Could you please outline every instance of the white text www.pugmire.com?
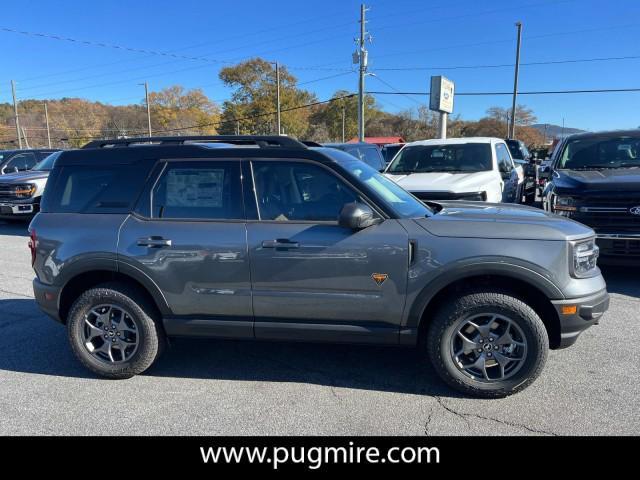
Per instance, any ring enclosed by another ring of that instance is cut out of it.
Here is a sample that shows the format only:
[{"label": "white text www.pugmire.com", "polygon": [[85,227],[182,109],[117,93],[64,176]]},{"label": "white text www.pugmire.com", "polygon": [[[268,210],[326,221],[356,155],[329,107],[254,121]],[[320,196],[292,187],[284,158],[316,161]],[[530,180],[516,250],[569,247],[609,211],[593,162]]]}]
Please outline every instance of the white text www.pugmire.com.
[{"label": "white text www.pugmire.com", "polygon": [[336,464],[357,464],[361,463],[376,464],[440,464],[440,452],[438,448],[421,446],[411,447],[391,447],[383,449],[373,446],[357,446],[352,442],[348,442],[348,446],[318,446],[314,447],[278,446],[254,446],[230,447],[218,446],[200,447],[203,464],[271,464],[274,469],[278,469],[281,464],[303,464],[312,470],[320,469],[323,465]]}]

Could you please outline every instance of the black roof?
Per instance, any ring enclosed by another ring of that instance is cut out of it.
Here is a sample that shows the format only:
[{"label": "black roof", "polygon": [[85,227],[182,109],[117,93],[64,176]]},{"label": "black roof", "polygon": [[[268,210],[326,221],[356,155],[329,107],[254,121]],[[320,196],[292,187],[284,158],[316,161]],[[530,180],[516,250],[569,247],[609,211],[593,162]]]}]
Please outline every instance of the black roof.
[{"label": "black roof", "polygon": [[590,139],[619,137],[623,137],[627,136],[640,138],[640,129],[634,129],[630,130],[618,130],[595,132],[583,132],[569,135],[564,139]]},{"label": "black roof", "polygon": [[147,159],[201,159],[219,158],[232,159],[255,158],[273,158],[310,159],[325,163],[335,161],[331,156],[307,147],[302,143],[289,137],[279,136],[200,136],[198,137],[159,137],[93,141],[78,150],[64,151],[56,162],[56,166],[73,165],[125,165]]},{"label": "black roof", "polygon": [[136,146],[140,147],[154,145],[177,145],[200,144],[214,144],[218,143],[235,145],[239,146],[252,145],[261,148],[284,148],[305,149],[306,147],[303,143],[286,136],[231,135],[217,135],[213,136],[175,136],[153,137],[143,137],[116,139],[95,140],[85,145],[82,149],[126,147]]},{"label": "black roof", "polygon": [[62,150],[63,149],[55,148],[33,148],[31,149],[10,149],[0,150],[1,155],[2,154],[12,153],[23,152],[54,152]]}]

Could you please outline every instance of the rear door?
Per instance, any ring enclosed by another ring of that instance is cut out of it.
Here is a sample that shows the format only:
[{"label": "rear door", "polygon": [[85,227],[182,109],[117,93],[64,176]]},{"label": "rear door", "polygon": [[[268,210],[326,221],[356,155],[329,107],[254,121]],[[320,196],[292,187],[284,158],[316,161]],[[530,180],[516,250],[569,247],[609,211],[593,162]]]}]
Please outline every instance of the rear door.
[{"label": "rear door", "polygon": [[256,219],[247,222],[248,242],[251,265],[256,338],[397,343],[405,296],[408,264],[408,234],[396,219],[386,219],[378,225],[357,231],[340,227],[337,222],[340,210],[347,203],[364,200],[355,190],[332,170],[317,163],[300,160],[256,160],[251,162],[255,189],[251,197],[257,204]]},{"label": "rear door", "polygon": [[247,252],[245,219],[242,195],[240,160],[198,160],[194,161],[166,161],[156,169],[155,179],[150,182],[137,207],[137,214],[129,217],[121,229],[117,258],[123,269],[136,269],[153,281],[165,297],[172,314],[165,318],[165,327],[169,335],[206,335],[244,337],[253,337],[250,276]]}]

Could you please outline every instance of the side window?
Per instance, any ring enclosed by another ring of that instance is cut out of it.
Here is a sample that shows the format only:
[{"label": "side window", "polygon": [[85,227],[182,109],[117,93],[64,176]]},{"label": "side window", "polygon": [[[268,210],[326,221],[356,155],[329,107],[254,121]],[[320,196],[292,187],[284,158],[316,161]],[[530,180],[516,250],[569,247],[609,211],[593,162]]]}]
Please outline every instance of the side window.
[{"label": "side window", "polygon": [[358,200],[357,195],[335,175],[322,167],[308,163],[298,162],[253,162],[253,175],[260,219],[265,220],[290,221],[337,221],[341,210],[346,203],[351,203]]},{"label": "side window", "polygon": [[170,162],[153,190],[151,198],[152,218],[179,219],[244,219],[241,189],[240,162],[236,161],[212,161],[210,162]]},{"label": "side window", "polygon": [[496,147],[496,157],[497,155],[498,168],[501,173],[510,173],[513,169],[513,162],[511,158],[505,145],[501,143],[497,143],[495,149]]}]

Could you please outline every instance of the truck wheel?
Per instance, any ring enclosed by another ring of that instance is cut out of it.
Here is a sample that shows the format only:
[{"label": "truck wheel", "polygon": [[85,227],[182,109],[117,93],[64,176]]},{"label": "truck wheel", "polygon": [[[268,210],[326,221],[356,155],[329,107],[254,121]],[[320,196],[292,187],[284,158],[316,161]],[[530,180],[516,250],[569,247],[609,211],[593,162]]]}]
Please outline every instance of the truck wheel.
[{"label": "truck wheel", "polygon": [[496,290],[470,290],[449,298],[437,312],[430,325],[427,334],[426,345],[429,357],[442,379],[453,388],[470,395],[487,398],[497,398],[507,396],[524,389],[536,379],[544,367],[548,350],[548,338],[543,322],[532,308],[506,291]]},{"label": "truck wheel", "polygon": [[76,356],[85,367],[100,376],[115,379],[125,379],[141,373],[148,369],[158,357],[163,349],[165,342],[164,334],[157,320],[154,308],[134,289],[125,284],[116,282],[99,285],[84,292],[72,305],[68,318],[68,334],[71,346]]}]

